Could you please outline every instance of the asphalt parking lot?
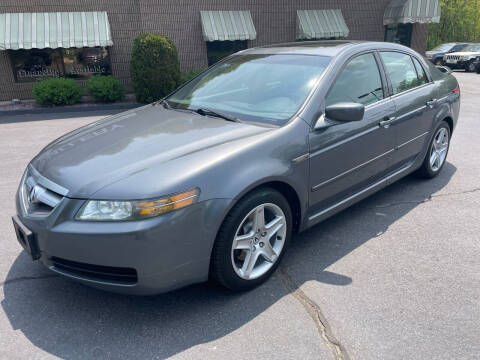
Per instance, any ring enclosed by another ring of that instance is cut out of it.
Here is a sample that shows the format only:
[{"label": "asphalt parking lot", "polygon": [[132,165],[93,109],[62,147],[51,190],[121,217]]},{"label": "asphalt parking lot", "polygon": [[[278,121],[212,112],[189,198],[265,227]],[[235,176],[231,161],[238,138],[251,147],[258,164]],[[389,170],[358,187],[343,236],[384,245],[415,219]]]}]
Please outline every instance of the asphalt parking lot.
[{"label": "asphalt parking lot", "polygon": [[454,135],[447,164],[439,178],[429,181],[408,177],[296,237],[279,271],[265,285],[245,294],[232,294],[212,284],[202,284],[168,294],[147,298],[129,297],[101,292],[54,275],[27,257],[16,241],[10,218],[14,213],[14,196],[19,180],[28,161],[47,143],[66,132],[103,117],[106,113],[88,113],[0,117],[0,321],[0,359],[144,359],[314,359],[479,359],[480,349],[480,75],[456,73],[462,88],[462,107],[459,125]]}]

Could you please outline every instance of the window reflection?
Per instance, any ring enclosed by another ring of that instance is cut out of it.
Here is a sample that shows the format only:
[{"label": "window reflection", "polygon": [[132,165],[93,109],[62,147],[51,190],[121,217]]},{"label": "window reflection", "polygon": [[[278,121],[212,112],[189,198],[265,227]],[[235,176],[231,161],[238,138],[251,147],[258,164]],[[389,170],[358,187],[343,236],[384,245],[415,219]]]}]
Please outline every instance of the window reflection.
[{"label": "window reflection", "polygon": [[110,56],[107,48],[103,47],[95,47],[95,48],[43,49],[25,49],[10,51],[10,57],[16,82],[32,82],[51,77],[88,78],[94,75],[103,74],[107,75],[111,74]]}]

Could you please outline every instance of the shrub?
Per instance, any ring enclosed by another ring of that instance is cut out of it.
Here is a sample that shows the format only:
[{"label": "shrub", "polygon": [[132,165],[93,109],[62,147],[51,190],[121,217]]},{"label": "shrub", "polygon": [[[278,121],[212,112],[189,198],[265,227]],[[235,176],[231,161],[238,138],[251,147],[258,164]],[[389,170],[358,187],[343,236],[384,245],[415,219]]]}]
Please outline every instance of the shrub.
[{"label": "shrub", "polygon": [[130,68],[130,72],[133,86],[137,101],[144,103],[153,102],[165,96],[174,90],[180,84],[180,69],[177,49],[172,41],[167,37],[157,34],[141,34],[134,39]]},{"label": "shrub", "polygon": [[181,75],[181,79],[180,84],[183,84],[192,79],[205,70],[203,69],[193,69],[187,72],[183,72]]},{"label": "shrub", "polygon": [[70,105],[76,103],[81,99],[83,92],[82,88],[73,79],[61,78],[52,78],[44,80],[37,83],[33,86],[33,95],[36,103],[43,105]]},{"label": "shrub", "polygon": [[109,102],[122,101],[125,96],[125,92],[124,87],[117,79],[112,76],[105,76],[99,75],[91,78],[87,81],[86,86],[88,92],[96,102]]}]

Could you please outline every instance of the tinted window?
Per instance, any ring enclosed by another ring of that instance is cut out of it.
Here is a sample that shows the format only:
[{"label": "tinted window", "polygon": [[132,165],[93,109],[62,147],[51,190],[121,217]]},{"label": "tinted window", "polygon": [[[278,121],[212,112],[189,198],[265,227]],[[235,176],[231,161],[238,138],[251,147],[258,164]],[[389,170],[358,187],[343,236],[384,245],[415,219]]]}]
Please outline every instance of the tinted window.
[{"label": "tinted window", "polygon": [[459,52],[464,49],[467,45],[463,44],[462,45],[458,45],[454,46],[452,50],[450,51],[455,52]]},{"label": "tinted window", "polygon": [[417,84],[422,85],[428,83],[428,79],[426,74],[423,68],[418,60],[414,58],[412,58],[417,72],[419,83]]},{"label": "tinted window", "polygon": [[393,94],[398,94],[421,85],[417,76],[417,72],[410,56],[406,54],[395,52],[382,52],[381,56],[385,65],[386,70],[392,84],[393,90]]},{"label": "tinted window", "polygon": [[381,79],[377,63],[373,54],[365,54],[355,58],[348,63],[331,89],[326,100],[328,106],[340,102],[353,102],[368,105],[380,100],[384,97]]},{"label": "tinted window", "polygon": [[248,48],[248,44],[247,40],[239,40],[235,41],[218,41],[206,42],[207,49],[208,65],[210,66],[230,55],[239,51],[244,50]]},{"label": "tinted window", "polygon": [[413,29],[413,24],[396,24],[392,25],[386,25],[385,38],[386,42],[398,43],[407,46],[411,46],[412,33]]},{"label": "tinted window", "polygon": [[480,44],[471,44],[467,46],[463,49],[463,51],[468,52],[480,52]]},{"label": "tinted window", "polygon": [[[443,44],[439,45],[436,47],[431,50],[433,51],[442,52],[446,52],[451,50],[453,45],[454,44],[447,43],[449,44]],[[453,49],[455,49],[454,47]]]},{"label": "tinted window", "polygon": [[244,121],[254,121],[282,125],[295,114],[305,101],[307,97],[330,62],[330,57],[303,55],[285,55],[259,54],[257,55],[238,55],[219,63],[200,75],[167,98],[172,107],[177,108],[195,110],[202,108],[220,111],[234,116]]}]

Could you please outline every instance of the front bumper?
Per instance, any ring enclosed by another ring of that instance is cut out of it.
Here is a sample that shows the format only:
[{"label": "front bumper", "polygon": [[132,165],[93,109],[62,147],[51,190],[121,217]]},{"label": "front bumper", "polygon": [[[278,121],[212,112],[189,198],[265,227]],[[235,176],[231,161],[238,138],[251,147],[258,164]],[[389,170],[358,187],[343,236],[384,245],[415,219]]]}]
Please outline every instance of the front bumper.
[{"label": "front bumper", "polygon": [[444,60],[445,67],[446,66],[447,66],[453,69],[466,69],[470,62],[471,61],[462,61],[460,60],[454,63],[449,63],[448,60]]},{"label": "front bumper", "polygon": [[[128,294],[145,295],[158,294],[208,279],[211,251],[217,231],[229,202],[227,199],[217,199],[200,202],[189,207],[148,220],[119,222],[86,222],[70,220],[85,201],[66,198],[45,218],[32,217],[24,213],[17,194],[17,208],[18,218],[33,234],[40,253],[40,261],[51,270],[89,285],[106,290]],[[103,276],[110,270],[123,274],[129,274],[128,280],[122,281],[117,277]],[[96,272],[99,276],[91,275]]]}]

